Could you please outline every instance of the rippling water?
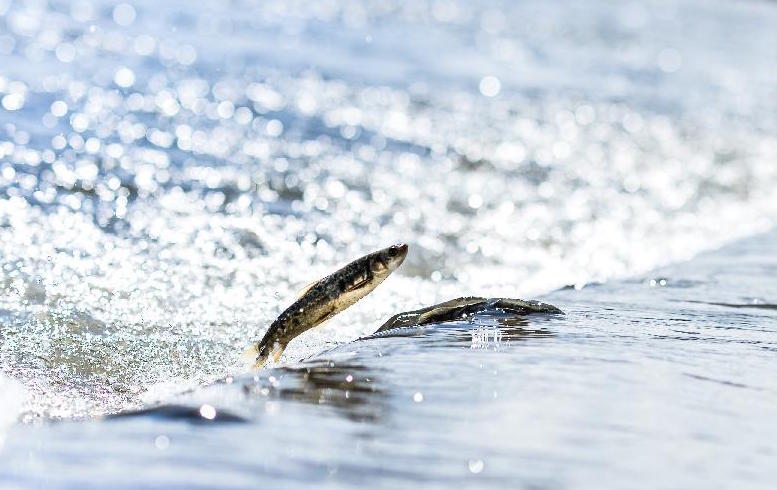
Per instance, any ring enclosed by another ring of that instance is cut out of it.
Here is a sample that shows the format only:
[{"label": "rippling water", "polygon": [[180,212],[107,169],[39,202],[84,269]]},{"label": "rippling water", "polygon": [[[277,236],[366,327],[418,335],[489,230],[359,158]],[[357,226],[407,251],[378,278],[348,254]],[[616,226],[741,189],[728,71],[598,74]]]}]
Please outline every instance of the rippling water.
[{"label": "rippling water", "polygon": [[511,488],[730,488],[771,488],[777,473],[773,464],[777,427],[773,422],[777,385],[773,375],[777,345],[777,304],[774,300],[777,232],[645,276],[581,289],[565,288],[543,297],[565,309],[566,315],[534,315],[524,318],[484,315],[453,323],[343,344],[305,361],[251,375],[228,377],[216,384],[166,398],[167,405],[128,416],[89,421],[18,425],[9,431],[0,470],[0,480],[27,486],[83,488],[103,487],[246,488],[271,485],[348,487]]},{"label": "rippling water", "polygon": [[[46,425],[32,436],[52,441],[41,460],[79,479],[68,452],[126,435],[140,444],[116,450],[127,466],[147,464],[150,432],[165,432],[175,460],[204,463],[215,447],[225,460],[199,469],[203,482],[253,483],[247,474],[264,467],[264,479],[287,479],[299,464],[301,481],[376,474],[387,483],[418,479],[444,484],[471,473],[501,485],[519,473],[538,486],[593,481],[620,442],[628,444],[627,463],[617,467],[624,483],[641,462],[666,463],[649,453],[676,436],[675,458],[687,444],[686,474],[763,478],[761,455],[775,450],[743,419],[716,442],[753,442],[729,449],[754,466],[705,466],[719,446],[694,424],[737,421],[670,408],[679,403],[719,406],[732,389],[718,379],[755,387],[754,401],[771,400],[774,387],[755,375],[769,357],[738,357],[718,377],[715,363],[751,342],[774,343],[773,311],[687,303],[656,305],[642,283],[620,282],[547,297],[567,307],[568,318],[482,333],[477,339],[516,335],[509,348],[465,358],[473,326],[441,330],[428,337],[343,344],[371,332],[390,314],[469,294],[520,297],[635,275],[773,226],[777,215],[777,53],[777,7],[757,1],[606,2],[281,2],[256,5],[246,2],[73,2],[0,0],[0,340],[2,427],[21,420],[89,417],[176,398],[179,393],[237,372],[237,354],[263,331],[302,285],[360,254],[400,240],[411,244],[410,256],[398,272],[362,303],[290,345],[283,361],[291,364],[336,346],[337,357],[355,345],[359,353],[343,367],[313,360],[313,382],[305,369],[283,371],[288,394],[275,401],[220,401],[219,409],[278,412],[277,418],[210,431],[175,423],[160,430],[150,421]],[[743,244],[735,259],[751,266],[736,284],[701,279],[691,288],[697,301],[737,304],[748,296],[774,304],[767,250],[756,256]],[[672,334],[672,321],[732,326],[730,343]],[[628,347],[660,360],[649,373],[629,368]],[[329,385],[348,371],[364,386],[356,391]],[[173,478],[161,462],[146,483]],[[696,366],[674,374],[675,355]],[[109,465],[92,482],[120,478]],[[14,442],[7,451],[15,458],[32,449]],[[654,330],[643,336],[625,332],[646,323]],[[578,412],[576,393],[586,389],[586,408]],[[624,369],[604,368],[606,358],[621,359]],[[623,414],[647,418],[644,424],[628,424]],[[509,472],[516,457],[530,470]],[[549,477],[563,466],[570,480]],[[340,402],[345,391],[364,403]],[[739,401],[730,412],[747,419]],[[766,404],[753,420],[766,423]],[[357,446],[362,456],[342,465]],[[665,414],[677,425],[658,426]],[[324,405],[285,403],[294,398]]]}]

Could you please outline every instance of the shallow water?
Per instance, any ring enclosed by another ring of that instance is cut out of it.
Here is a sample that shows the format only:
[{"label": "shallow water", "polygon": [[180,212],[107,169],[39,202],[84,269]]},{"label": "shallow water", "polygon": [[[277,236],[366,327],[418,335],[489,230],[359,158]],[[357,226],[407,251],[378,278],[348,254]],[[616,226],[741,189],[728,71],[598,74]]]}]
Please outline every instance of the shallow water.
[{"label": "shallow water", "polygon": [[564,308],[566,315],[534,314],[524,318],[484,315],[441,325],[343,344],[305,361],[251,375],[229,377],[217,384],[174,396],[162,408],[104,420],[16,426],[9,431],[0,471],[0,479],[26,486],[89,488],[151,486],[241,488],[273,485],[323,485],[327,487],[404,487],[418,484],[430,488],[562,488],[690,488],[771,488],[775,477],[777,380],[772,376],[777,350],[777,279],[777,232],[641,277],[578,289],[567,288],[542,297]]},{"label": "shallow water", "polygon": [[[770,343],[772,309],[711,305],[775,299],[769,289],[769,251],[753,256],[743,241],[732,250],[742,268],[726,282],[695,279],[645,291],[641,280],[553,293],[546,298],[565,307],[569,316],[543,328],[479,331],[474,344],[486,344],[495,331],[509,350],[470,350],[473,326],[443,329],[418,338],[346,343],[370,333],[391,314],[463,295],[531,297],[562,287],[631,277],[773,227],[777,220],[777,53],[777,6],[767,2],[684,1],[618,4],[603,1],[296,3],[201,2],[76,2],[0,0],[0,367],[0,436],[30,430],[45,465],[61,469],[54,482],[76,486],[82,477],[117,484],[124,474],[112,464],[120,457],[127,469],[148,464],[148,434],[169,431],[171,456],[208,484],[247,484],[260,464],[264,479],[320,479],[333,472],[352,482],[376,473],[387,483],[419,479],[433,485],[471,473],[497,484],[511,478],[548,487],[568,481],[590,486],[606,461],[622,454],[606,448],[624,440],[621,483],[638,473],[640,459],[656,463],[659,443],[689,444],[661,452],[686,464],[665,478],[749,477],[764,483],[762,432],[743,442],[767,416],[744,417],[748,403],[772,392],[754,373],[770,359],[753,356],[728,357],[754,342]],[[237,353],[260,335],[301,286],[363,253],[402,240],[412,249],[403,267],[367,298],[322,328],[293,342],[282,361],[286,366],[335,347],[333,356],[364,348],[352,370],[377,381],[352,394],[361,404],[339,402],[344,390],[327,384],[345,372],[322,370],[320,385],[305,383],[303,371],[284,371],[289,395],[277,395],[267,409],[263,396],[218,404],[246,418],[279,409],[278,420],[202,432],[202,427],[154,420],[13,427],[14,421],[84,418],[149,405],[240,371]],[[140,445],[121,446],[88,476],[82,466],[93,446],[124,431]],[[37,451],[19,444],[22,435],[7,444],[9,461],[27,458],[16,477],[33,478]],[[686,432],[702,423],[732,425],[721,440],[732,443],[730,453],[702,442],[710,434]],[[627,357],[629,347],[651,361],[607,370],[601,359]],[[731,327],[670,330],[672,306],[681,319]],[[762,387],[723,406],[729,387],[714,380]],[[143,476],[149,484],[180,478],[161,463]],[[640,433],[625,431],[624,413],[647,418]],[[739,421],[693,412],[693,403],[709,405]],[[574,389],[587,390],[587,410],[576,412]],[[702,301],[652,304],[655,294]],[[687,363],[689,375],[665,376],[674,362]],[[395,456],[413,454],[389,467],[369,455]],[[712,467],[704,462],[737,452],[733,462]],[[458,379],[450,374],[471,368],[483,373]],[[637,324],[658,336],[626,333]],[[238,434],[269,431],[250,443]],[[691,265],[692,276],[703,276],[703,266]],[[563,379],[554,393],[551,372]],[[645,303],[656,309],[655,318],[644,314]],[[510,466],[516,458],[525,463],[525,471]],[[503,419],[515,410],[518,426]],[[659,428],[664,415],[676,425]],[[409,404],[417,390],[425,400]],[[286,400],[318,400],[322,406]]]}]

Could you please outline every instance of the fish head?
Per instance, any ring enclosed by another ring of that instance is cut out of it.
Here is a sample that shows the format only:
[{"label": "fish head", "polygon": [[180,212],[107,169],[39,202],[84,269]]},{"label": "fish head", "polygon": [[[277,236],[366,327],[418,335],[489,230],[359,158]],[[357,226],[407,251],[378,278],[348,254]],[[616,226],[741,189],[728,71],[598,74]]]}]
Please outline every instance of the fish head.
[{"label": "fish head", "polygon": [[[329,308],[325,315],[315,323],[318,324],[352,305],[371,292],[379,285],[395,270],[401,265],[407,254],[408,248],[407,244],[398,244],[372,253],[363,257],[352,263],[340,271],[348,271],[341,274],[341,278],[334,284],[338,286],[329,290]],[[339,276],[339,272],[330,277]]]},{"label": "fish head", "polygon": [[402,264],[408,252],[408,245],[404,243],[399,243],[376,252],[372,255],[370,263],[370,269],[374,276],[381,280],[388,276]]}]

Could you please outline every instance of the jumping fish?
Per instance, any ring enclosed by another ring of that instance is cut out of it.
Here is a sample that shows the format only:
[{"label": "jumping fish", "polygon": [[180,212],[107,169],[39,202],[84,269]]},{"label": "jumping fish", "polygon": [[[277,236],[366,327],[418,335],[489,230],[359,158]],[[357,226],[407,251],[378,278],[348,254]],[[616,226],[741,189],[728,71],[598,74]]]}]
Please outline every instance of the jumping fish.
[{"label": "jumping fish", "polygon": [[352,305],[372,291],[401,265],[407,254],[408,244],[397,244],[366,255],[350,263],[332,274],[313,283],[302,291],[298,300],[286,309],[270,326],[262,339],[249,348],[248,354],[255,368],[262,368],[271,356],[276,363],[289,342],[302,333],[318,325]]}]

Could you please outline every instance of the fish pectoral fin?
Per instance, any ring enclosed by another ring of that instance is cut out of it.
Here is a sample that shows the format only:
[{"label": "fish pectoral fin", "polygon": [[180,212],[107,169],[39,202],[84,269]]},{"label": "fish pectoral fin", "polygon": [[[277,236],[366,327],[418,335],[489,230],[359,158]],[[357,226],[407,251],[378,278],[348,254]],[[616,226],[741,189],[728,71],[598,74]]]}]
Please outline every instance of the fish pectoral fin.
[{"label": "fish pectoral fin", "polygon": [[324,326],[337,312],[336,310],[332,310],[318,318],[314,323],[314,326],[317,328]]},{"label": "fish pectoral fin", "polygon": [[271,357],[272,357],[274,363],[278,363],[285,349],[285,345],[278,343],[276,343],[271,353]]},{"label": "fish pectoral fin", "polygon": [[353,284],[348,287],[347,291],[352,292],[360,289],[371,282],[372,278],[370,277],[364,277],[361,281]]}]

